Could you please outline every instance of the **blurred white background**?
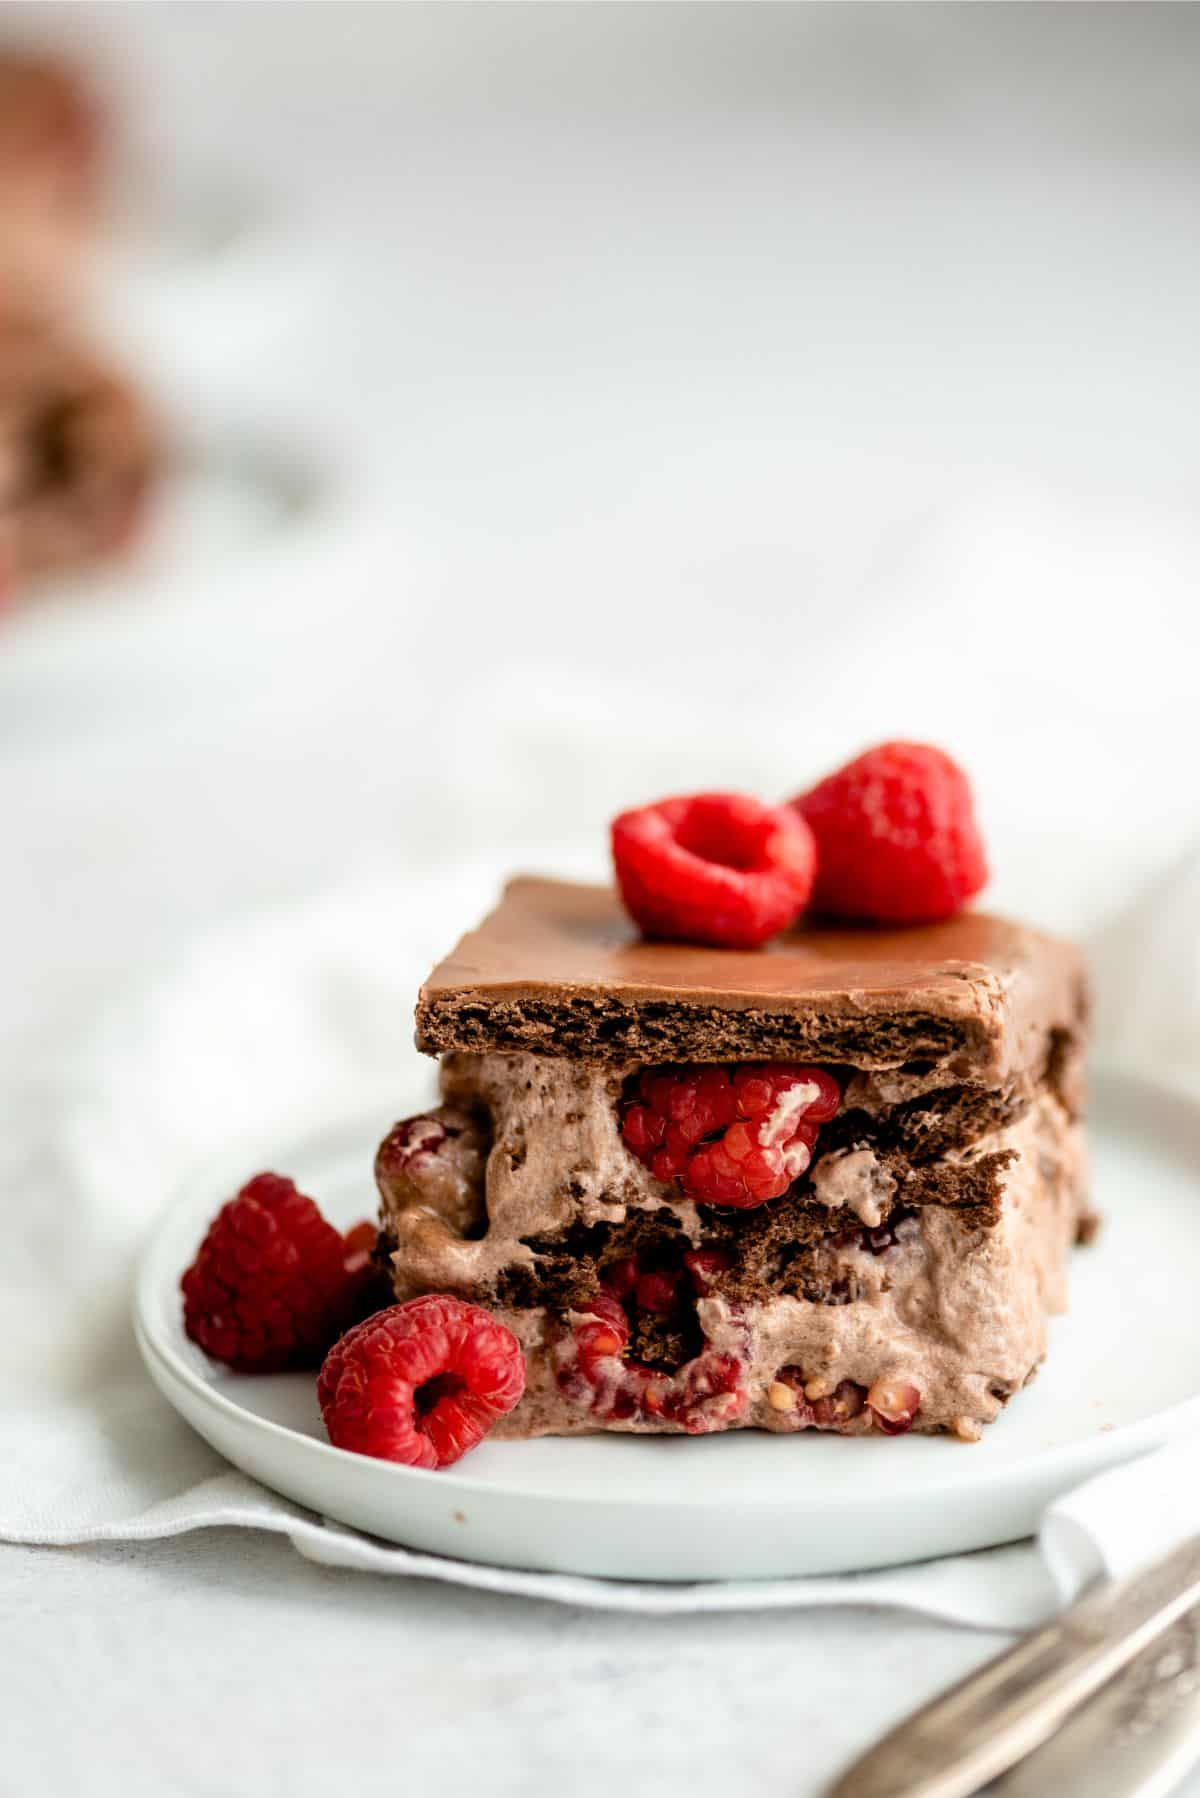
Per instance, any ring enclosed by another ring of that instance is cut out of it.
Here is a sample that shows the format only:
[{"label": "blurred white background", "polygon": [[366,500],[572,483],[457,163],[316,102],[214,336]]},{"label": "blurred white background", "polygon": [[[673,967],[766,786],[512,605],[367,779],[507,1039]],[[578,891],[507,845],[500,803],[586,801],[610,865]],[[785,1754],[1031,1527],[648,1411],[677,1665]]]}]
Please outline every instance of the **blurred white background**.
[{"label": "blurred white background", "polygon": [[[1200,404],[1200,11],[1182,6],[361,5],[6,5],[0,35],[63,42],[97,67],[126,126],[128,208],[93,284],[97,323],[202,452],[208,475],[132,568],[45,592],[0,622],[0,1192],[23,1227],[7,1244],[10,1387],[28,1410],[34,1376],[71,1363],[67,1394],[40,1395],[52,1465],[111,1467],[110,1398],[160,1430],[125,1325],[129,1248],[181,1163],[285,1102],[320,1105],[336,1075],[366,1065],[409,1079],[410,989],[508,865],[604,869],[610,813],[660,792],[723,784],[784,797],[867,743],[895,733],[940,740],[974,772],[996,874],[990,902],[1110,944],[1136,996],[1148,927],[1121,917],[1200,837],[1197,770]],[[262,1538],[209,1532],[173,1544],[73,1553],[5,1549],[14,1790],[153,1794],[239,1790],[392,1792],[415,1767],[416,1789],[511,1794],[636,1790],[651,1767],[670,1793],[805,1792],[899,1713],[1000,1644],[893,1613],[631,1621],[329,1572]],[[1196,860],[1149,932],[1162,942],[1140,1023],[1143,1061],[1197,1057]],[[246,459],[311,494],[282,515],[243,479]]]},{"label": "blurred white background", "polygon": [[493,852],[498,860],[602,858],[608,814],[656,791],[722,783],[783,796],[866,742],[892,733],[939,738],[976,773],[997,876],[991,899],[1071,930],[1091,927],[1173,857],[1193,830],[1199,533],[1192,521],[1200,399],[1197,80],[1200,21],[1191,7],[160,6],[8,7],[5,28],[82,45],[122,102],[133,171],[153,172],[162,203],[245,221],[221,254],[117,239],[96,288],[110,336],[194,429],[271,442],[325,483],[309,512],[212,573],[185,543],[166,574],[28,608],[0,634],[0,807],[11,852],[0,957],[6,1029],[53,1028],[148,954],[171,955],[198,923],[379,867]]}]

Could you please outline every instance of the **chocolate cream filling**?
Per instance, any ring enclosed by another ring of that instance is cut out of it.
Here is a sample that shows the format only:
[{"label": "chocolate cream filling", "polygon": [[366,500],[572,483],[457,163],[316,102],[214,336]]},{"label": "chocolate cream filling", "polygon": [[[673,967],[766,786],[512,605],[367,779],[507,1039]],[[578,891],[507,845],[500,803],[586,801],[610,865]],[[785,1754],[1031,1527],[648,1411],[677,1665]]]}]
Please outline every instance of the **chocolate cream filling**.
[{"label": "chocolate cream filling", "polygon": [[[397,1298],[452,1291],[494,1309],[522,1340],[529,1374],[526,1398],[499,1431],[508,1435],[686,1428],[681,1382],[702,1383],[713,1365],[734,1370],[740,1409],[699,1427],[836,1428],[855,1434],[878,1421],[863,1395],[899,1386],[920,1393],[915,1427],[973,1435],[1028,1378],[1044,1352],[1047,1314],[1064,1306],[1064,1257],[1086,1217],[1082,1138],[1059,1086],[1016,1082],[1003,1089],[933,1086],[918,1068],[894,1077],[893,1088],[843,1069],[844,1110],[822,1132],[813,1164],[782,1199],[739,1213],[699,1206],[650,1174],[620,1139],[619,1104],[631,1071],[530,1054],[459,1054],[442,1062],[443,1106],[389,1135],[376,1164]],[[620,1359],[605,1365],[603,1392],[579,1377],[571,1358],[574,1333],[617,1266],[630,1260],[679,1287],[679,1301],[652,1315],[631,1307],[622,1355],[644,1381],[659,1368],[680,1416],[648,1413],[623,1390]],[[713,1252],[718,1264],[697,1293],[682,1275],[686,1252]]]}]

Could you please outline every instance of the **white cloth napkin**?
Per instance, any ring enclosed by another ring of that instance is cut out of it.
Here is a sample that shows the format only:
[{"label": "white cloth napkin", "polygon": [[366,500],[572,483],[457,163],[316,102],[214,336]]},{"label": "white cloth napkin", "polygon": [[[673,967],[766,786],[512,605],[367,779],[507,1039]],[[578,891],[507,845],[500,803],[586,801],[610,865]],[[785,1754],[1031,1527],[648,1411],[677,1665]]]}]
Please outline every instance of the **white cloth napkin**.
[{"label": "white cloth napkin", "polygon": [[[1101,1573],[1122,1574],[1199,1526],[1200,1441],[1185,1440],[1091,1481],[1049,1508],[1037,1542],[857,1576],[681,1586],[611,1581],[483,1567],[385,1545],[309,1514],[231,1469],[181,1422],[151,1388],[135,1354],[128,1314],[131,1263],[145,1228],[188,1167],[242,1137],[294,1132],[298,1114],[312,1124],[349,1094],[391,1086],[399,1103],[420,1102],[431,1077],[411,1043],[411,992],[445,934],[444,918],[478,912],[495,885],[498,869],[475,864],[453,876],[388,878],[224,930],[103,1023],[72,1062],[30,1072],[25,1091],[9,1100],[0,1138],[2,1184],[22,1194],[40,1226],[17,1238],[0,1278],[10,1341],[0,1410],[8,1463],[0,1489],[0,1539],[49,1544],[147,1540],[204,1528],[236,1526],[283,1533],[309,1558],[360,1571],[430,1578],[575,1604],[652,1613],[798,1605],[887,1604],[972,1627],[1019,1629],[1042,1620]],[[1141,914],[1114,934],[1144,944],[1155,937]],[[1117,966],[1109,991],[1122,1031],[1129,1016]],[[1162,990],[1163,1010],[1191,1002],[1179,984]],[[1145,902],[1178,916],[1176,887]],[[1169,1041],[1184,1028],[1173,1014],[1158,1022]],[[1193,885],[1200,862],[1179,871]],[[1144,1024],[1139,1049],[1157,1040]],[[1129,992],[1143,991],[1144,967]]]}]

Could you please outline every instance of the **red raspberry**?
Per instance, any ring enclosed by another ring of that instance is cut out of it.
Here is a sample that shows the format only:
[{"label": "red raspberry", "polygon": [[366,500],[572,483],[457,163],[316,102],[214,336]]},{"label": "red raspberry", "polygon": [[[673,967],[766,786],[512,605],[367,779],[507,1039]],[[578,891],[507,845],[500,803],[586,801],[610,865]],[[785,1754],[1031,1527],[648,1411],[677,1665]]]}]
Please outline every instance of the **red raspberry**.
[{"label": "red raspberry", "polygon": [[601,1283],[604,1289],[618,1300],[622,1300],[634,1290],[639,1278],[639,1267],[636,1257],[629,1256],[606,1267],[603,1274]]},{"label": "red raspberry", "polygon": [[394,1125],[377,1152],[374,1175],[386,1208],[397,1212],[416,1207],[436,1213],[455,1232],[465,1236],[484,1219],[485,1167],[491,1144],[479,1120],[454,1106],[442,1106],[432,1113],[413,1117]]},{"label": "red raspberry", "polygon": [[390,1307],[357,1325],[337,1342],[326,1357],[318,1378],[318,1398],[331,1443],[348,1450],[427,1469],[449,1466],[481,1441],[498,1418],[515,1407],[525,1389],[525,1367],[520,1344],[512,1332],[484,1309],[451,1296],[431,1295]]},{"label": "red raspberry", "polygon": [[378,1234],[375,1225],[367,1221],[361,1221],[346,1232],[344,1239],[345,1266],[348,1274],[359,1274],[369,1265],[377,1244]]},{"label": "red raspberry", "polygon": [[920,1409],[921,1397],[919,1389],[911,1383],[895,1379],[876,1380],[866,1393],[866,1403],[873,1413],[876,1424],[887,1435],[900,1435],[910,1430]]},{"label": "red raspberry", "polygon": [[[565,1326],[553,1353],[559,1388],[580,1407],[606,1420],[625,1421],[641,1417],[665,1420],[693,1435],[730,1427],[747,1410],[746,1359],[708,1346],[672,1373],[624,1357],[631,1332],[630,1318],[611,1290],[602,1290],[596,1297],[580,1302],[574,1321]],[[669,1273],[640,1275],[636,1289],[639,1298],[645,1282],[662,1278],[669,1285],[675,1277]],[[652,1297],[665,1296],[664,1291],[650,1288]]]},{"label": "red raspberry", "polygon": [[586,1303],[587,1320],[577,1328],[575,1337],[581,1361],[590,1368],[610,1357],[619,1356],[623,1351],[630,1333],[629,1320],[620,1302],[609,1293],[602,1292]]},{"label": "red raspberry", "polygon": [[634,1297],[637,1309],[656,1315],[669,1315],[677,1309],[682,1278],[682,1270],[661,1269],[641,1274],[637,1280]]},{"label": "red raspberry", "polygon": [[218,1214],[211,1224],[193,1264],[182,1277],[185,1332],[210,1356],[242,1371],[261,1373],[315,1365],[347,1322],[355,1284],[347,1268],[347,1246],[339,1232],[325,1220],[314,1201],[300,1193],[289,1179],[265,1172],[252,1179]]},{"label": "red raspberry", "polygon": [[636,1096],[622,1106],[621,1129],[625,1143],[659,1180],[679,1179],[686,1193],[700,1203],[747,1209],[783,1195],[809,1164],[820,1124],[836,1115],[841,1095],[836,1081],[823,1070],[802,1065],[765,1063],[741,1066],[732,1071],[711,1067],[646,1070],[639,1079]]},{"label": "red raspberry", "polygon": [[791,803],[811,827],[819,849],[814,908],[828,915],[871,922],[904,924],[934,921],[952,916],[987,883],[988,871],[966,775],[952,759],[933,746],[891,741],[867,751]]},{"label": "red raspberry", "polygon": [[348,1284],[347,1309],[342,1328],[391,1304],[394,1298],[391,1283],[384,1270],[374,1259],[379,1237],[376,1225],[363,1220],[348,1231],[343,1242],[344,1266]]},{"label": "red raspberry", "polygon": [[746,949],[755,948],[795,921],[809,899],[815,871],[815,849],[809,828],[789,806],[769,807],[752,798],[731,794],[705,794],[673,798],[620,814],[611,825],[612,849],[617,879],[626,909],[647,936]]},{"label": "red raspberry", "polygon": [[730,1257],[723,1251],[714,1249],[686,1250],[683,1258],[697,1296],[707,1296],[714,1290],[717,1278],[731,1266]]},{"label": "red raspberry", "polygon": [[745,1363],[738,1357],[708,1348],[690,1362],[674,1378],[671,1391],[663,1406],[663,1414],[692,1435],[705,1434],[731,1427],[747,1408],[750,1396],[744,1383]]}]

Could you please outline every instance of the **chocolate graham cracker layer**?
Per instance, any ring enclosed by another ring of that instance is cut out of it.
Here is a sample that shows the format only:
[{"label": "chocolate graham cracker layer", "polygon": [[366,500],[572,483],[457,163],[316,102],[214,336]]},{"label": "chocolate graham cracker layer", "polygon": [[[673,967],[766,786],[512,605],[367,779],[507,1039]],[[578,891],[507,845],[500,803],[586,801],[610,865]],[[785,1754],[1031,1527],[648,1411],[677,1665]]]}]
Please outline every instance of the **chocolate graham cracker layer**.
[{"label": "chocolate graham cracker layer", "polygon": [[782,936],[764,951],[740,952],[641,940],[610,889],[523,877],[509,883],[500,906],[435,969],[420,992],[416,1039],[425,1052],[523,1050],[607,1064],[794,1058],[872,1070],[931,1060],[975,1083],[996,1085],[1040,1066],[1054,1030],[1078,1033],[1087,1015],[1082,959],[1072,946],[985,914],[967,913],[942,924],[900,931],[806,928]]}]

